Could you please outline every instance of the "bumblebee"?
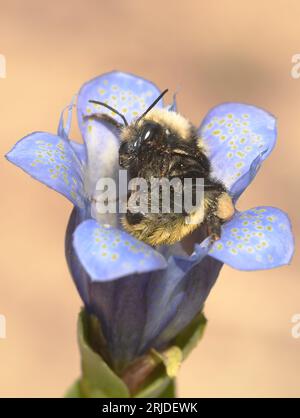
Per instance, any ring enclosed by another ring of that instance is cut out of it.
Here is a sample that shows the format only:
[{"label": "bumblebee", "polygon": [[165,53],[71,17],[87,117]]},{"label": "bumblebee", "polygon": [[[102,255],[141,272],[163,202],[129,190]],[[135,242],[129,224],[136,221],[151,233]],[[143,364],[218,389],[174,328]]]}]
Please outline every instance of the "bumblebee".
[{"label": "bumblebee", "polygon": [[[129,124],[124,116],[115,109],[105,103],[92,100],[90,102],[106,107],[121,117],[124,123],[119,123],[112,117],[103,113],[88,116],[112,123],[119,130],[121,141],[119,152],[119,165],[128,171],[129,179],[142,178],[146,180],[149,187],[153,178],[180,179],[184,185],[184,179],[191,179],[195,181],[200,178],[204,180],[204,202],[189,213],[184,210],[179,213],[175,212],[175,203],[176,191],[170,194],[170,213],[164,213],[160,209],[159,213],[132,211],[128,209],[122,220],[123,225],[125,230],[137,238],[153,246],[168,245],[175,243],[181,240],[200,226],[205,225],[207,229],[207,235],[214,241],[220,238],[222,223],[230,219],[235,211],[231,198],[222,182],[218,179],[213,178],[211,171],[211,165],[203,143],[194,125],[179,113],[165,109],[155,108],[155,106],[168,90],[165,90],[142,115]],[[149,206],[151,205],[151,193],[147,193]],[[192,194],[197,193],[194,185],[191,189]],[[131,196],[132,190],[128,195],[128,201]]]}]

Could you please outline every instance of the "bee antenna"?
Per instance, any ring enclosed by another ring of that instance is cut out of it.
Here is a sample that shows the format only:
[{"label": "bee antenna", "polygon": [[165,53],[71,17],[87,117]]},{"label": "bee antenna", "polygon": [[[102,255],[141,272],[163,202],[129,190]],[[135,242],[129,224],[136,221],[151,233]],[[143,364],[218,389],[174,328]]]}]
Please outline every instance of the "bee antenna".
[{"label": "bee antenna", "polygon": [[138,122],[153,108],[161,99],[168,91],[168,89],[167,89],[163,91],[155,100],[147,109],[136,121],[137,122]]},{"label": "bee antenna", "polygon": [[115,109],[107,104],[106,103],[93,100],[89,100],[90,103],[92,103],[103,106],[112,111],[121,117],[124,122],[124,125],[127,126],[128,126],[128,123],[124,115],[119,112]]}]

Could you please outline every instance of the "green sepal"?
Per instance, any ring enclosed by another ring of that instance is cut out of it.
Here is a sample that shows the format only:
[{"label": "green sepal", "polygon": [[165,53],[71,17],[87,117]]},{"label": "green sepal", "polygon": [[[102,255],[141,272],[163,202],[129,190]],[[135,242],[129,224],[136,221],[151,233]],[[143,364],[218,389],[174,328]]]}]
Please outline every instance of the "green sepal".
[{"label": "green sepal", "polygon": [[80,312],[78,323],[78,342],[80,350],[82,377],[68,390],[67,397],[103,398],[128,398],[130,395],[127,387],[120,377],[116,375],[99,354],[92,349],[88,341],[87,330],[87,314],[83,311]]},{"label": "green sepal", "polygon": [[[100,355],[91,347],[89,335],[89,325],[91,318],[83,309],[79,316],[78,323],[78,340],[80,351],[82,376],[70,387],[65,396],[69,398],[127,398],[131,396],[128,388],[124,382],[109,366]],[[172,398],[176,397],[175,390],[175,377],[179,369],[182,360],[186,358],[190,352],[196,345],[203,335],[207,320],[201,312],[195,318],[174,340],[172,345],[164,351],[160,352],[153,350],[146,356],[147,362],[154,364],[154,370],[141,386],[136,394],[131,397],[142,398]]]},{"label": "green sepal", "polygon": [[176,384],[174,379],[172,380],[171,380],[166,388],[162,393],[161,391],[159,398],[176,398]]}]

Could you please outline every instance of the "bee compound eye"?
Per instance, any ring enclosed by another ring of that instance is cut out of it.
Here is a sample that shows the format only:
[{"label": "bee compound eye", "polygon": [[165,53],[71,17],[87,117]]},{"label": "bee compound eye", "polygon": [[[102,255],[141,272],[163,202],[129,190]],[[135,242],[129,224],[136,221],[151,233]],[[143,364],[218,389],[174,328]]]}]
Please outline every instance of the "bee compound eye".
[{"label": "bee compound eye", "polygon": [[140,136],[140,140],[143,141],[151,141],[160,131],[160,127],[158,124],[152,123],[145,123],[145,124],[142,129]]},{"label": "bee compound eye", "polygon": [[123,142],[122,142],[119,148],[119,155],[126,154],[129,152],[129,148],[128,143],[129,142],[125,141]]},{"label": "bee compound eye", "polygon": [[143,134],[143,135],[142,139],[145,140],[151,137],[152,135],[152,128],[148,128]]},{"label": "bee compound eye", "polygon": [[136,139],[135,140],[132,145],[132,151],[135,151],[133,152],[137,151],[141,143],[141,138],[139,137]]}]

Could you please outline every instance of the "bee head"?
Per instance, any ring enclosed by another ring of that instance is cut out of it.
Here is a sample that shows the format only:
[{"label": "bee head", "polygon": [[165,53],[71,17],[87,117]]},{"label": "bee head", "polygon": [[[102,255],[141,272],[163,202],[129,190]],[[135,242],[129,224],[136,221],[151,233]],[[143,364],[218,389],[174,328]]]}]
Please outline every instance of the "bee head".
[{"label": "bee head", "polygon": [[119,162],[121,167],[125,168],[129,168],[132,162],[137,159],[139,155],[152,154],[153,151],[160,153],[170,152],[172,148],[176,148],[177,143],[186,142],[194,136],[194,129],[191,123],[181,115],[176,112],[154,107],[165,94],[169,90],[164,90],[146,110],[143,114],[129,124],[124,116],[115,109],[105,103],[90,100],[90,102],[106,107],[122,118],[123,124],[118,122],[109,116],[103,114],[103,119],[105,119],[119,129],[121,140],[121,144],[119,150]]},{"label": "bee head", "polygon": [[164,109],[152,109],[149,113],[121,130],[121,139],[122,141],[119,152],[121,167],[128,161],[136,157],[140,154],[151,153],[155,151],[164,153],[169,152],[179,143],[185,142],[191,137],[192,127],[189,121],[179,114],[175,112]]}]

